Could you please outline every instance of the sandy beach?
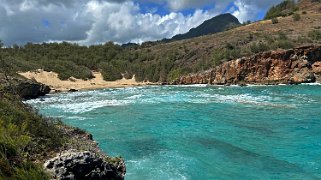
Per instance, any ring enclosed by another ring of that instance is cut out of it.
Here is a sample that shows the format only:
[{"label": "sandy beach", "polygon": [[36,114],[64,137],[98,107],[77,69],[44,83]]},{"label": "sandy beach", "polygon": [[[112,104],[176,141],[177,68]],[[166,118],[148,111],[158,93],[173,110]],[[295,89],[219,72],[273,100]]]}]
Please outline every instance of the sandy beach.
[{"label": "sandy beach", "polygon": [[99,72],[92,72],[95,77],[95,78],[88,80],[77,79],[72,77],[67,80],[61,80],[58,78],[58,74],[54,72],[49,72],[41,70],[36,70],[38,71],[19,72],[18,75],[19,74],[29,79],[33,79],[40,83],[42,83],[48,85],[53,91],[68,91],[72,89],[77,90],[86,90],[97,89],[110,88],[123,87],[140,86],[145,85],[149,85],[152,83],[146,82],[138,82],[135,80],[135,76],[131,79],[126,79],[124,78],[120,80],[114,81],[105,81],[103,78],[102,74]]}]

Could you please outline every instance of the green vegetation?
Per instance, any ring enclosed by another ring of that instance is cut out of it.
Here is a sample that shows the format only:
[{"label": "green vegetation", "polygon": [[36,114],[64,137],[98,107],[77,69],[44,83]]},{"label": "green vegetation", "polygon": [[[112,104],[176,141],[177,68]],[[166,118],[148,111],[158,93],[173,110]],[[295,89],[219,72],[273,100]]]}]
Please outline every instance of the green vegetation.
[{"label": "green vegetation", "polygon": [[251,52],[256,53],[267,51],[271,49],[266,43],[261,42],[255,43],[256,42],[252,43],[251,42],[250,48]]},{"label": "green vegetation", "polygon": [[295,21],[299,21],[301,18],[300,14],[295,13],[295,14],[292,15],[293,20]]},{"label": "green vegetation", "polygon": [[271,20],[272,24],[276,24],[279,23],[278,18],[272,18]]},{"label": "green vegetation", "polygon": [[279,4],[269,9],[264,19],[271,19],[276,18],[282,16],[287,16],[292,15],[296,10],[297,12],[298,8],[294,0],[285,0]]},{"label": "green vegetation", "polygon": [[[130,79],[135,75],[136,80],[140,81],[161,82],[170,82],[181,75],[209,69],[209,68],[220,64],[223,62],[261,52],[280,48],[284,49],[288,49],[293,47],[297,44],[320,40],[320,30],[315,30],[310,32],[308,36],[301,36],[296,39],[289,39],[286,34],[282,32],[272,34],[258,33],[248,34],[248,36],[240,37],[221,44],[214,48],[203,50],[202,46],[206,45],[206,41],[193,41],[193,46],[187,46],[183,44],[171,44],[171,48],[165,47],[169,44],[161,43],[152,46],[148,43],[124,48],[118,45],[111,43],[86,47],[68,43],[36,44],[29,44],[20,47],[15,46],[7,48],[0,49],[0,71],[15,72],[42,69],[57,72],[60,79],[67,79],[72,76],[76,78],[89,79],[93,77],[91,70],[100,71],[106,80],[110,81],[120,79],[124,77]],[[199,54],[209,53],[201,58],[199,58]]]},{"label": "green vegetation", "polygon": [[312,30],[314,31],[310,31],[308,34],[308,35],[312,40],[316,40],[317,41],[321,40],[321,30]]},{"label": "green vegetation", "polygon": [[54,125],[59,122],[42,117],[36,114],[32,109],[21,102],[19,98],[6,91],[0,87],[0,179],[49,179],[43,171],[41,167],[34,164],[32,161],[41,159],[46,156],[46,153],[61,146],[64,140],[63,136],[57,136],[59,133],[58,128]]}]

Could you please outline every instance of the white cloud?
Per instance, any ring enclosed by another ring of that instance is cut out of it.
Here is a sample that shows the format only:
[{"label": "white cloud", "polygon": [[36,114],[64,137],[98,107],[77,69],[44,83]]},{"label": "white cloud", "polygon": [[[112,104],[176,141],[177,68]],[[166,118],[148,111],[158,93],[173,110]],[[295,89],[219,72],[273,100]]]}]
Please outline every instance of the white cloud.
[{"label": "white cloud", "polygon": [[[139,0],[135,3],[131,0],[25,0],[0,0],[0,39],[9,45],[16,43],[21,44],[29,42],[66,41],[88,44],[103,43],[107,41],[114,41],[119,43],[134,42],[140,42],[168,38],[180,33],[185,33],[190,29],[199,25],[205,20],[223,12],[233,0],[220,1],[214,0]],[[255,19],[259,11],[272,5],[273,1],[235,0],[234,4],[236,8],[230,12],[243,21]],[[145,13],[141,13],[139,3],[143,3],[147,1],[160,4],[168,8],[170,12],[165,15],[156,14],[152,11]],[[187,8],[194,8],[195,12],[189,15],[185,15],[179,11]],[[206,5],[215,6],[210,10],[199,10]],[[277,3],[282,0],[276,0],[273,2]]]},{"label": "white cloud", "polygon": [[259,9],[255,6],[251,4],[247,4],[244,2],[240,0],[238,0],[234,3],[237,8],[232,14],[239,19],[240,22],[245,22],[250,19],[255,18],[259,12]]},{"label": "white cloud", "polygon": [[94,17],[94,23],[92,28],[88,33],[88,39],[81,41],[88,44],[105,42],[110,40],[121,43],[130,42],[141,42],[149,40],[154,40],[171,37],[179,33],[184,33],[193,27],[197,26],[207,19],[215,15],[215,13],[201,10],[196,10],[194,14],[187,16],[185,16],[181,13],[172,12],[172,13],[162,16],[155,14],[148,13],[142,14],[139,11],[139,6],[130,1],[119,4],[110,2],[104,2],[92,1],[87,4],[86,12]]}]

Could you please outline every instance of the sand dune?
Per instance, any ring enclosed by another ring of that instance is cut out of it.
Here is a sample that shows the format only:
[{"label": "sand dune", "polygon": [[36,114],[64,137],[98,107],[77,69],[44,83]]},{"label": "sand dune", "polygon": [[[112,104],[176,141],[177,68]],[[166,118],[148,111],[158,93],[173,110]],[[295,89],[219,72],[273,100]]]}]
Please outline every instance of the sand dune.
[{"label": "sand dune", "polygon": [[114,81],[105,81],[103,78],[102,74],[99,72],[92,72],[95,77],[95,78],[88,80],[77,79],[72,77],[67,80],[61,80],[58,78],[58,74],[54,72],[49,72],[41,70],[36,70],[38,71],[21,72],[17,73],[29,79],[33,79],[40,83],[41,83],[45,84],[49,86],[55,91],[68,91],[71,89],[81,90],[98,89],[108,88],[123,87],[134,86],[147,85],[151,83],[145,82],[138,82],[135,80],[135,76],[131,79],[126,79],[124,78],[120,80]]}]

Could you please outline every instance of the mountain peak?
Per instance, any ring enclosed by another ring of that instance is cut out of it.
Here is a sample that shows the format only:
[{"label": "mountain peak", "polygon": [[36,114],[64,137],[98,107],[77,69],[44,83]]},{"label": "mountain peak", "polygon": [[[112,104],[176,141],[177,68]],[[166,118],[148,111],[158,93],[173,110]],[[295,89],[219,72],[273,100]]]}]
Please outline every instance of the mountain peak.
[{"label": "mountain peak", "polygon": [[229,13],[225,13],[227,14],[221,14],[205,21],[202,24],[195,28],[193,28],[188,32],[184,34],[180,34],[173,37],[171,40],[180,40],[192,38],[210,34],[221,32],[235,25],[239,25],[240,23],[238,19],[236,17]]}]

